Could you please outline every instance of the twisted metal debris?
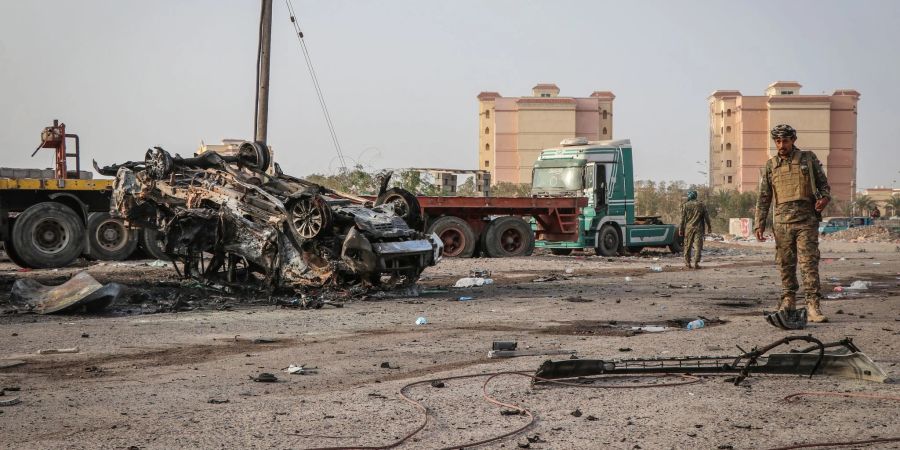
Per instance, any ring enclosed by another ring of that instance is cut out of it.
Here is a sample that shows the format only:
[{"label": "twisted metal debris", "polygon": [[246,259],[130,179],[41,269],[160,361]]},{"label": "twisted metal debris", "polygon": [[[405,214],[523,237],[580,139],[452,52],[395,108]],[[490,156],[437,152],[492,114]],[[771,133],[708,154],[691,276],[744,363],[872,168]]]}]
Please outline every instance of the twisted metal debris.
[{"label": "twisted metal debris", "polygon": [[414,283],[425,268],[437,263],[443,250],[441,240],[414,230],[393,209],[393,204],[373,205],[371,201],[345,193],[340,193],[282,173],[278,164],[272,164],[270,151],[260,143],[244,142],[234,154],[206,152],[191,158],[174,157],[160,147],[148,150],[143,160],[94,168],[103,175],[115,175],[112,212],[132,226],[157,230],[158,245],[163,252],[182,267],[180,271],[185,276],[217,283],[259,287],[270,292],[285,291],[303,292],[311,288],[339,289],[401,286]]}]

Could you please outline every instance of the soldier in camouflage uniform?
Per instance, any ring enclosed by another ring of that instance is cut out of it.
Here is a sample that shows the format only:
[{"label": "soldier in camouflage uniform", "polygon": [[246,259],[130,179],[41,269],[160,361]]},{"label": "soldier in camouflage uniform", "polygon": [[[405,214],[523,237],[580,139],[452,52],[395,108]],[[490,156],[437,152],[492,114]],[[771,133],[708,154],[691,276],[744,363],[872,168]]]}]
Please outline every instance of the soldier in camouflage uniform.
[{"label": "soldier in camouflage uniform", "polygon": [[821,219],[821,212],[831,200],[830,188],[821,164],[813,152],[800,150],[794,146],[796,132],[791,126],[782,124],[772,128],[771,134],[777,149],[777,154],[767,161],[760,180],[759,193],[755,216],[755,233],[758,240],[763,241],[769,211],[774,199],[774,232],[776,244],[776,262],[780,269],[782,281],[782,295],[778,310],[794,311],[798,286],[796,271],[799,259],[806,300],[808,320],[814,322],[824,322],[828,320],[821,312],[820,301],[821,297],[819,275],[818,223]]},{"label": "soldier in camouflage uniform", "polygon": [[[700,269],[699,262],[701,258],[702,249],[705,236],[704,231],[711,233],[711,223],[706,206],[703,202],[697,200],[697,192],[693,190],[687,192],[687,201],[682,206],[682,218],[679,233],[684,239],[682,247],[685,261],[685,265],[688,269],[693,268]],[[693,267],[692,264],[692,255],[693,257]]]}]

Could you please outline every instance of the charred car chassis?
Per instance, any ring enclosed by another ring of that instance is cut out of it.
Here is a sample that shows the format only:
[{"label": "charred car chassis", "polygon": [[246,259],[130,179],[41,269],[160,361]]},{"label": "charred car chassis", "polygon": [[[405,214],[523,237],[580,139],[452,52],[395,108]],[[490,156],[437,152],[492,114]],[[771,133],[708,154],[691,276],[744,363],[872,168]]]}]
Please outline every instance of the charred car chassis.
[{"label": "charred car chassis", "polygon": [[132,226],[146,228],[156,235],[160,250],[173,261],[181,264],[183,275],[211,282],[260,287],[272,293],[276,291],[306,292],[310,289],[387,287],[415,283],[423,269],[438,262],[443,249],[440,239],[414,230],[394,211],[392,204],[375,205],[363,198],[330,190],[316,184],[283,174],[277,164],[273,164],[268,147],[254,142],[246,142],[232,155],[206,152],[191,158],[174,157],[160,147],[149,149],[141,161],[94,168],[103,175],[116,175],[111,211]]}]

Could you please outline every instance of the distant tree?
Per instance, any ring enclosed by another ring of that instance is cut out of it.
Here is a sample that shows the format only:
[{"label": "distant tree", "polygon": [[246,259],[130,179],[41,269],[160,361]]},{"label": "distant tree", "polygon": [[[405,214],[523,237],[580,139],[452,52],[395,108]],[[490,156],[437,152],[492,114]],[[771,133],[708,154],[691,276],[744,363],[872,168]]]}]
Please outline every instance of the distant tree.
[{"label": "distant tree", "polygon": [[867,195],[861,195],[854,200],[853,205],[860,215],[867,215],[877,206],[875,201]]},{"label": "distant tree", "polygon": [[464,182],[457,187],[457,195],[462,196],[476,196],[475,176],[471,176]]},{"label": "distant tree", "polygon": [[894,195],[889,198],[886,203],[886,207],[890,212],[890,216],[900,216],[900,195]]},{"label": "distant tree", "polygon": [[525,183],[499,182],[491,187],[490,195],[494,197],[529,197],[531,194],[531,183]]}]

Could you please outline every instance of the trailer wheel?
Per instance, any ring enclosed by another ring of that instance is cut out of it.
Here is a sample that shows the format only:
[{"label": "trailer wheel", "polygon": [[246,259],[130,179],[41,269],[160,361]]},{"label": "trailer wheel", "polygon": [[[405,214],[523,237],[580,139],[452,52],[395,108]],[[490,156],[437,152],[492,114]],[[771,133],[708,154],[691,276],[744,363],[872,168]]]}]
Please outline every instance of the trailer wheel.
[{"label": "trailer wheel", "polygon": [[25,267],[36,268],[52,268],[66,266],[77,258],[82,252],[84,245],[84,236],[85,230],[81,218],[68,206],[55,202],[42,202],[28,208],[17,217],[11,234],[14,251],[21,259]]},{"label": "trailer wheel", "polygon": [[387,190],[375,200],[375,206],[391,203],[396,214],[404,220],[410,228],[418,230],[421,223],[421,212],[420,205],[417,198],[413,194],[406,190],[401,188],[392,188]]},{"label": "trailer wheel", "polygon": [[620,244],[620,237],[616,228],[610,225],[604,225],[599,232],[599,240],[596,244],[595,252],[599,256],[612,257],[618,255]]},{"label": "trailer wheel", "polygon": [[139,233],[140,239],[140,246],[146,255],[151,258],[164,261],[170,261],[171,257],[165,253],[164,245],[159,236],[159,231],[154,228],[142,228]]},{"label": "trailer wheel", "polygon": [[428,233],[435,233],[442,241],[444,245],[443,256],[450,257],[472,257],[476,246],[476,237],[474,232],[470,226],[463,220],[454,216],[443,216],[434,221],[428,228]]},{"label": "trailer wheel", "polygon": [[4,245],[4,249],[6,254],[10,261],[17,265],[21,267],[26,267],[26,264],[21,258],[16,251],[12,243],[12,239],[7,239],[3,241]]},{"label": "trailer wheel", "polygon": [[90,248],[90,256],[99,260],[112,261],[120,261],[129,257],[135,250],[138,244],[137,233],[126,226],[122,220],[111,217],[108,212],[89,213],[87,224],[88,241]]},{"label": "trailer wheel", "polygon": [[574,249],[568,248],[551,248],[550,250],[551,254],[558,256],[567,256],[572,254],[573,250]]},{"label": "trailer wheel", "polygon": [[496,219],[489,224],[485,232],[485,251],[489,257],[508,257],[525,256],[533,249],[534,239],[530,226],[525,221],[518,217],[510,216],[505,216]]}]

